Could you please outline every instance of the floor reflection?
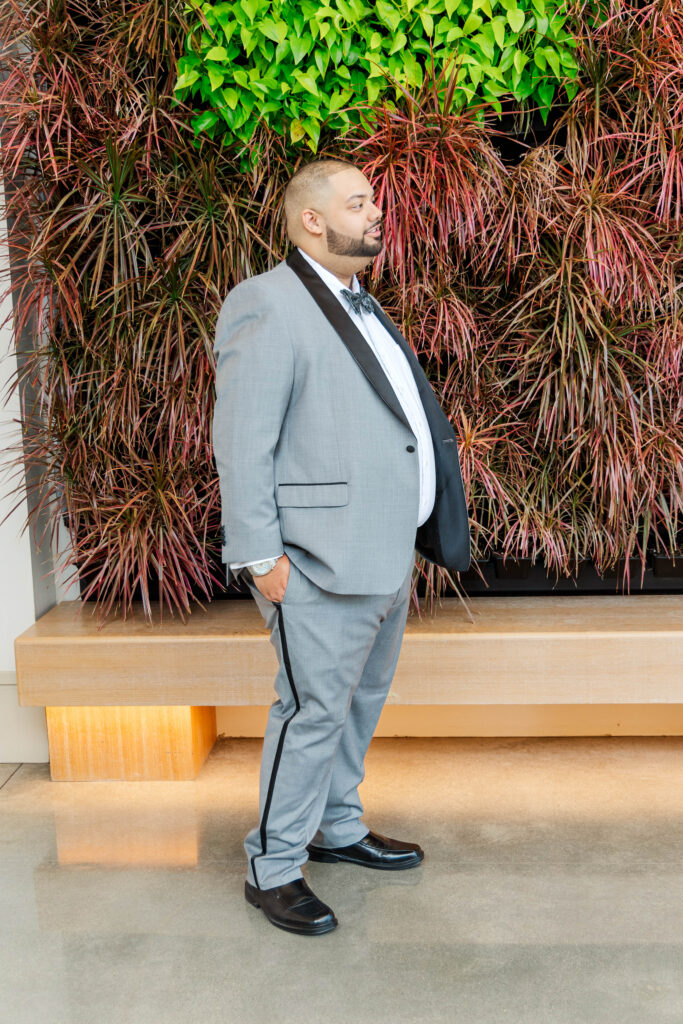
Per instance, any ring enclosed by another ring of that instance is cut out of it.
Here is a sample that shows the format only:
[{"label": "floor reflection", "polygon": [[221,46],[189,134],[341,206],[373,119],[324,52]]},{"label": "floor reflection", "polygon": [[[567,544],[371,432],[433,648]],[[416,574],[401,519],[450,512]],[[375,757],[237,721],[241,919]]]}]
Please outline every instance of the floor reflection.
[{"label": "floor reflection", "polygon": [[422,843],[426,861],[411,872],[387,873],[341,864],[306,864],[303,871],[313,889],[334,908],[341,923],[335,932],[313,939],[276,930],[242,898],[245,869],[243,840],[257,813],[260,741],[220,741],[194,782],[51,783],[47,766],[26,765],[5,774],[0,794],[0,1020],[5,1024],[193,1024],[210,1017],[238,1024],[370,1021],[374,1024],[497,1024],[504,1019],[519,1024],[663,1024],[683,1021],[681,906],[683,902],[683,738],[375,740],[369,750],[362,792],[368,825],[381,833]]}]

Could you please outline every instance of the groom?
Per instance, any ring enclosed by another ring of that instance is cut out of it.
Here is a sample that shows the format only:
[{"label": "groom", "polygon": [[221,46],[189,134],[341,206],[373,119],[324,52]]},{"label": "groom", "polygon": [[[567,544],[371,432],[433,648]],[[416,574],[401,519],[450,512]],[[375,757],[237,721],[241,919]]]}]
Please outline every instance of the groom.
[{"label": "groom", "polygon": [[442,566],[463,572],[470,562],[470,533],[455,434],[410,346],[373,297],[360,287],[356,275],[382,250],[382,216],[368,179],[351,162],[323,158],[302,166],[289,181],[283,198],[291,253],[271,270],[240,282],[225,298],[215,327],[216,389],[213,441],[222,505],[222,554],[228,573],[245,579],[267,625],[279,665],[262,751],[259,820],[244,840],[247,859],[246,899],[278,927],[303,934],[321,934],[337,927],[335,912],[311,891],[301,871],[306,861],[344,862],[371,868],[395,870],[415,867],[425,856],[418,844],[387,838],[364,825],[358,787],[364,777],[364,758],[392,681],[407,617],[415,552]]}]

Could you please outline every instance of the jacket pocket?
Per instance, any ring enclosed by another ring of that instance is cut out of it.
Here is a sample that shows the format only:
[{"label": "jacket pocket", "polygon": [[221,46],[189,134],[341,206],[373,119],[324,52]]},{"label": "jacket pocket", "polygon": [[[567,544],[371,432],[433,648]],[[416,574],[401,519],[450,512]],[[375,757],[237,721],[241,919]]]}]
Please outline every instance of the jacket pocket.
[{"label": "jacket pocket", "polygon": [[312,483],[278,483],[277,488],[276,504],[280,507],[299,507],[342,506],[348,504],[348,482]]}]

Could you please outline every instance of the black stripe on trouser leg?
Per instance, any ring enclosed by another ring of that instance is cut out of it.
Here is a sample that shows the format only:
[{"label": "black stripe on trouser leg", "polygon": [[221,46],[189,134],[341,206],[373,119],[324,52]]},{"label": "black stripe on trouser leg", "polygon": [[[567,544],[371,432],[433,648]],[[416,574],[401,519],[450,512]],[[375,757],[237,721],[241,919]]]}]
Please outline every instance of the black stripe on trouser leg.
[{"label": "black stripe on trouser leg", "polygon": [[[273,602],[277,608],[283,657],[287,676],[295,702],[295,709],[292,714],[283,724],[276,749],[267,795],[260,826],[261,856],[267,852],[267,822],[274,789],[275,782],[288,726],[300,709],[300,703],[294,682],[288,652],[281,603]],[[260,889],[254,862],[257,854],[251,856],[251,865],[256,887]]]}]

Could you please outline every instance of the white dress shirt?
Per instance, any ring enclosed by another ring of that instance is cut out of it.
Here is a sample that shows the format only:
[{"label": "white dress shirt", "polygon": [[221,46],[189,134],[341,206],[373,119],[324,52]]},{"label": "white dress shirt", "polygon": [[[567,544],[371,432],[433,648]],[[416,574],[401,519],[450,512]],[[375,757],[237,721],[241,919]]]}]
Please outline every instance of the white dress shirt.
[{"label": "white dress shirt", "polygon": [[[336,296],[367,342],[380,363],[404,411],[417,440],[419,471],[419,503],[417,527],[423,524],[431,513],[435,503],[436,477],[433,444],[430,430],[415,379],[405,354],[375,314],[363,310],[356,312],[341,293],[345,286],[338,277],[297,246],[299,252],[308,262]],[[351,285],[352,292],[360,292],[359,281],[354,273]],[[230,568],[235,569],[256,563],[252,562],[230,563]],[[268,556],[264,555],[259,561],[269,558],[279,558],[284,552]]]}]

